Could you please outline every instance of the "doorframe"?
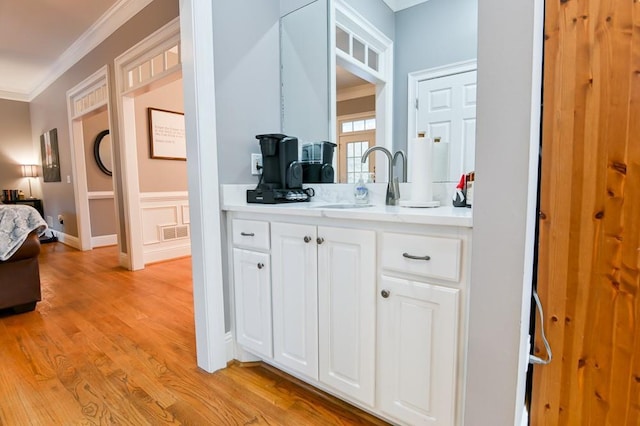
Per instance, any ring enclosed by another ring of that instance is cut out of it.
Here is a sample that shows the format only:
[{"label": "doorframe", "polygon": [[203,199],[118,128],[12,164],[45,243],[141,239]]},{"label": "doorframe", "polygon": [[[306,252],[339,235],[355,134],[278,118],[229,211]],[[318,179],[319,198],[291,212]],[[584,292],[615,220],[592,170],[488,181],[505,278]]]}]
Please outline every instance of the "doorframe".
[{"label": "doorframe", "polygon": [[[83,118],[106,106],[108,119],[108,128],[112,128],[110,116],[109,82],[108,65],[104,66],[72,88],[68,90],[66,94],[72,168],[74,179],[74,195],[78,227],[78,249],[85,251],[93,249],[91,230],[88,183],[87,179],[83,127]],[[119,218],[114,210],[116,218],[116,229],[119,229]],[[112,193],[115,199],[115,186],[111,180],[114,189]]]},{"label": "doorframe", "polygon": [[180,25],[185,113],[185,121],[187,146],[192,259],[197,365],[209,373],[226,367],[227,355],[225,336],[225,311],[222,267],[222,220],[218,171],[218,146],[216,130],[216,118],[214,64],[213,10],[212,1],[180,0]]},{"label": "doorframe", "polygon": [[[180,45],[180,22],[178,17],[171,21],[123,53],[114,60],[117,100],[118,124],[118,143],[120,155],[120,166],[123,190],[125,237],[127,244],[127,253],[120,252],[120,265],[132,271],[144,269],[144,246],[142,232],[142,225],[137,145],[135,114],[135,96],[159,84],[163,80],[181,72],[180,52],[178,52],[178,61],[176,65],[170,65],[166,59],[166,53],[176,42]],[[145,64],[153,69],[154,58],[160,55],[165,55],[165,60],[161,70],[156,74],[150,70],[147,76],[143,76],[140,68]]]},{"label": "doorframe", "polygon": [[[407,118],[408,118],[407,131],[407,155],[410,159],[412,154],[411,150],[412,144],[408,142],[414,137],[417,137],[417,121],[418,108],[416,107],[418,99],[418,86],[420,82],[427,80],[435,79],[477,70],[477,58],[465,61],[457,62],[412,72],[408,74]],[[409,164],[408,177],[411,182],[411,164]]]},{"label": "doorframe", "polygon": [[[329,60],[330,74],[330,133],[337,142],[337,110],[336,66],[341,65],[350,72],[375,85],[376,145],[386,147],[393,155],[393,80],[394,48],[393,41],[343,0],[331,0],[329,4],[329,48],[330,56]],[[335,29],[337,24],[346,28],[352,33],[378,49],[380,68],[377,74],[345,53],[336,48]],[[380,182],[388,181],[390,171],[386,168],[386,156],[376,156],[376,180]]]}]

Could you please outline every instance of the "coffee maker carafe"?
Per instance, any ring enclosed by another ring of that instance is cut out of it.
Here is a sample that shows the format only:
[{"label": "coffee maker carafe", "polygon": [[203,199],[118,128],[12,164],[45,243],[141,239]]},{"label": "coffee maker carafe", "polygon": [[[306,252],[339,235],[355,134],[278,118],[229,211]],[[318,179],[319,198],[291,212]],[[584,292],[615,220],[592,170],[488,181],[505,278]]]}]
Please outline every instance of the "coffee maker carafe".
[{"label": "coffee maker carafe", "polygon": [[302,156],[301,160],[303,171],[303,183],[334,183],[335,175],[333,165],[333,154],[337,144],[326,141],[321,142],[306,143],[302,147]]},{"label": "coffee maker carafe", "polygon": [[298,159],[298,142],[297,138],[279,134],[264,134],[255,136],[259,141],[263,162],[262,174],[257,189],[247,191],[247,203],[263,203],[268,204],[301,201],[309,201],[310,197],[309,192],[302,189],[303,168]]}]

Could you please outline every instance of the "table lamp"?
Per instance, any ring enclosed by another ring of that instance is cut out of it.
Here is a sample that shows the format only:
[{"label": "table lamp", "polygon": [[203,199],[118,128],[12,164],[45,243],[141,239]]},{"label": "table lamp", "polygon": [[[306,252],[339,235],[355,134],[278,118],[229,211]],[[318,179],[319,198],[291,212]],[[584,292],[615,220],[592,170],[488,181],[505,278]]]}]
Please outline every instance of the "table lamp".
[{"label": "table lamp", "polygon": [[22,165],[22,171],[23,177],[24,177],[28,178],[29,184],[29,198],[33,199],[31,183],[31,178],[37,177],[38,176],[37,169],[37,165]]}]

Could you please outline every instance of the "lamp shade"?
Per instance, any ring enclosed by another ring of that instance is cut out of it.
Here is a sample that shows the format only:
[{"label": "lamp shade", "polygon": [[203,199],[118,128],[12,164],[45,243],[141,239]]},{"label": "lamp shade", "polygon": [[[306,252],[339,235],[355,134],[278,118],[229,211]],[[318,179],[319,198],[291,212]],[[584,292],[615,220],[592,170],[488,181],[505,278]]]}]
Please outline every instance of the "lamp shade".
[{"label": "lamp shade", "polygon": [[38,172],[37,165],[22,165],[22,171],[23,177],[36,177],[38,176]]}]

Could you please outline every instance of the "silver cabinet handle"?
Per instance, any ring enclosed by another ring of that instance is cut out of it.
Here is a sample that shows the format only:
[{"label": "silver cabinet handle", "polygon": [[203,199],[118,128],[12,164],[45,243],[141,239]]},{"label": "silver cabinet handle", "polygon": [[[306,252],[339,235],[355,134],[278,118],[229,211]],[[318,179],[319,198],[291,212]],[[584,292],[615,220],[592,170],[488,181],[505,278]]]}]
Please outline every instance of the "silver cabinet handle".
[{"label": "silver cabinet handle", "polygon": [[388,298],[390,295],[390,291],[385,289],[381,290],[381,296],[384,298]]},{"label": "silver cabinet handle", "polygon": [[428,261],[432,258],[431,257],[427,255],[425,256],[417,256],[411,255],[405,252],[404,254],[403,252],[403,257],[414,260],[421,260]]},{"label": "silver cabinet handle", "polygon": [[305,236],[304,239],[304,241],[305,243],[309,243],[312,239],[313,238],[309,236]]},{"label": "silver cabinet handle", "polygon": [[324,242],[324,238],[318,237],[316,241],[317,241],[317,244],[322,244]]},{"label": "silver cabinet handle", "polygon": [[245,236],[252,237],[256,235],[253,233],[249,233],[241,232],[241,236]]},{"label": "silver cabinet handle", "polygon": [[257,265],[258,269],[262,269],[264,268],[264,264],[262,263],[258,263]]}]

